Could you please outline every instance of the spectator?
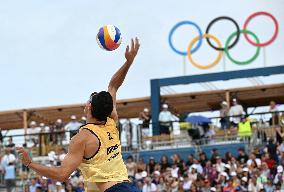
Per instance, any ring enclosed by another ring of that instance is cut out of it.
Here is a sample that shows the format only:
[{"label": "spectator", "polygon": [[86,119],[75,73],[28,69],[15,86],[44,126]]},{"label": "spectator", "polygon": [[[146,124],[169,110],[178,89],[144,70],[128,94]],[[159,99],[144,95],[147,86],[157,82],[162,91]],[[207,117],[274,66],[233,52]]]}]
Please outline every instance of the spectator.
[{"label": "spectator", "polygon": [[84,125],[87,123],[87,118],[84,116],[82,116],[80,122],[83,126]]},{"label": "spectator", "polygon": [[162,106],[162,110],[159,115],[160,131],[161,134],[165,134],[169,135],[170,133],[170,128],[172,125],[172,121],[176,120],[175,119],[171,112],[169,111],[168,110],[168,106],[167,104],[163,104]]},{"label": "spectator", "polygon": [[281,124],[281,120],[279,112],[278,107],[275,101],[270,101],[270,103],[269,112],[271,113],[271,117],[269,121],[270,125],[279,125]]},{"label": "spectator", "polygon": [[16,152],[15,149],[15,143],[13,142],[13,138],[11,135],[8,140],[8,144],[4,147],[9,148],[10,148],[12,154],[13,152],[14,156]]},{"label": "spectator", "polygon": [[127,120],[123,123],[122,128],[120,134],[120,138],[122,149],[123,150],[127,150],[125,151],[129,150],[129,149],[131,145],[132,138],[131,137],[132,124],[130,120],[131,119],[125,119]]},{"label": "spectator", "polygon": [[183,189],[185,192],[189,192],[189,191],[191,187],[191,185],[193,181],[189,179],[188,175],[186,174],[184,174],[183,180],[184,178],[183,185]]},{"label": "spectator", "polygon": [[238,134],[241,139],[241,140],[246,141],[249,143],[250,143],[250,139],[252,135],[252,129],[250,121],[244,116],[241,117],[241,121],[238,125]]},{"label": "spectator", "polygon": [[211,160],[212,164],[216,164],[217,158],[217,157],[221,157],[220,156],[218,149],[214,148],[213,147],[211,154],[212,152]]},{"label": "spectator", "polygon": [[36,192],[37,187],[41,186],[37,183],[37,182],[35,178],[32,178],[31,181],[29,188],[29,192]]},{"label": "spectator", "polygon": [[245,164],[248,160],[248,156],[245,152],[244,148],[239,148],[238,151],[239,155],[238,155],[237,159],[241,164]]},{"label": "spectator", "polygon": [[251,164],[255,162],[257,167],[260,167],[261,164],[261,160],[258,158],[256,158],[256,154],[255,153],[251,153],[250,156],[249,160],[247,161],[247,165],[250,166],[251,166]]},{"label": "spectator", "polygon": [[271,158],[276,162],[278,162],[277,145],[273,143],[275,142],[274,141],[271,137],[268,142],[268,145],[266,147],[267,152],[269,153],[269,157]]},{"label": "spectator", "polygon": [[61,163],[64,159],[67,154],[66,151],[66,149],[62,147],[58,156],[58,160],[59,160],[57,164],[59,167],[61,164]]},{"label": "spectator", "polygon": [[64,138],[65,134],[64,125],[62,120],[61,119],[57,119],[54,125],[54,129],[55,133],[54,136],[54,142],[57,144],[62,145],[63,143]]},{"label": "spectator", "polygon": [[232,105],[229,112],[230,116],[234,116],[230,118],[233,120],[231,120],[233,128],[234,127],[238,127],[236,126],[240,123],[241,119],[241,116],[245,114],[245,113],[242,106],[239,104],[238,103],[236,99],[234,97],[233,102],[233,107]]},{"label": "spectator", "polygon": [[199,161],[202,167],[205,167],[206,163],[208,160],[208,159],[205,153],[203,152],[202,151],[199,155]]},{"label": "spectator", "polygon": [[186,166],[189,167],[193,164],[194,159],[194,155],[193,154],[189,154],[188,157],[188,161],[186,162]]},{"label": "spectator", "polygon": [[74,190],[71,184],[69,182],[66,187],[66,192],[73,192]]},{"label": "spectator", "polygon": [[163,173],[165,172],[167,168],[171,167],[171,165],[168,160],[168,157],[164,155],[163,155],[160,160],[161,170],[162,174]]},{"label": "spectator", "polygon": [[226,129],[230,128],[230,123],[229,114],[230,116],[229,112],[230,110],[227,102],[225,101],[224,100],[221,104],[220,116],[221,120],[220,118],[221,127],[222,129]]},{"label": "spectator", "polygon": [[135,162],[134,161],[133,157],[131,156],[130,155],[127,159],[126,167],[128,171],[128,176],[134,178],[136,172],[137,166]]},{"label": "spectator", "polygon": [[1,164],[4,169],[5,176],[4,174],[5,183],[7,191],[8,192],[13,192],[16,186],[16,175],[15,170],[16,158],[14,154],[12,152],[12,148],[6,148],[5,150],[5,154],[1,161]]},{"label": "spectator", "polygon": [[70,133],[70,139],[77,134],[77,132],[79,128],[82,124],[78,122],[76,116],[74,115],[71,116],[71,121],[67,124],[65,126],[65,130],[69,131]]},{"label": "spectator", "polygon": [[257,182],[257,179],[254,175],[250,180],[249,182],[248,189],[249,192],[258,192],[262,190],[263,188],[263,186],[261,182]]},{"label": "spectator", "polygon": [[80,182],[78,186],[75,191],[76,192],[84,192],[85,190],[84,191],[84,186],[83,182]]},{"label": "spectator", "polygon": [[56,182],[56,192],[65,192],[65,190],[60,182]]},{"label": "spectator", "polygon": [[235,192],[235,187],[233,185],[233,180],[231,179],[229,179],[227,183],[227,186],[226,184],[223,190],[225,192]]},{"label": "spectator", "polygon": [[283,131],[281,126],[276,126],[275,129],[276,133],[275,131],[276,136],[275,134],[277,144],[280,145],[282,144],[284,135]]},{"label": "spectator", "polygon": [[146,177],[144,182],[145,184],[143,186],[142,192],[155,192],[157,191],[157,187],[153,182],[152,184],[151,179],[150,177]]},{"label": "spectator", "polygon": [[151,116],[148,108],[144,108],[144,109],[141,113],[140,111],[139,118],[141,121],[142,119],[142,136],[147,137],[151,135],[149,135],[149,131]]},{"label": "spectator", "polygon": [[[27,179],[28,173],[30,172],[29,168],[24,165],[22,165],[22,173],[23,179]],[[25,143],[24,142],[23,147],[24,149],[28,151],[30,157],[32,158],[32,152],[28,147],[27,149],[27,144]]]},{"label": "spectator", "polygon": [[184,172],[185,164],[183,160],[181,158],[179,154],[175,154],[172,156],[172,160],[175,165],[176,163],[179,168],[180,173],[183,173]]},{"label": "spectator", "polygon": [[154,171],[156,163],[154,158],[152,157],[151,156],[149,162],[147,166],[147,171],[149,175],[153,175],[152,174]]},{"label": "spectator", "polygon": [[177,164],[174,163],[172,166],[171,172],[171,176],[175,178],[178,178],[179,166],[178,168]]},{"label": "spectator", "polygon": [[34,143],[33,144],[33,147],[36,147],[39,142],[39,134],[41,131],[39,127],[37,127],[37,125],[35,121],[31,121],[30,124],[30,128],[28,130],[29,138],[30,142]]}]

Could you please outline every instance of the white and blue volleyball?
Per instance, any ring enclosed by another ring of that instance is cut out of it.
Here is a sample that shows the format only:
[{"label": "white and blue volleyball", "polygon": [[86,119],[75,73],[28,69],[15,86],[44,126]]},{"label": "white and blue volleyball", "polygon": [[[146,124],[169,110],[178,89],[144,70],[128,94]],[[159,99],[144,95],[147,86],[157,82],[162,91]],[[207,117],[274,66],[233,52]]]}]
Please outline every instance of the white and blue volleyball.
[{"label": "white and blue volleyball", "polygon": [[97,40],[98,45],[103,49],[108,51],[112,51],[118,48],[120,45],[122,39],[121,37],[121,33],[119,29],[113,25],[106,25],[100,28],[96,38]]}]

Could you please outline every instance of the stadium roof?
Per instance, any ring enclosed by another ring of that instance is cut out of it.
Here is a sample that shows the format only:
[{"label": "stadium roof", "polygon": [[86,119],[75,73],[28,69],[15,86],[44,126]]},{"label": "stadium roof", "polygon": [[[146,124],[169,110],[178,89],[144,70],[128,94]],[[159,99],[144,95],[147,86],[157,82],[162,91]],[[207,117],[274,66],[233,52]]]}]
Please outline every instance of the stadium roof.
[{"label": "stadium roof", "polygon": [[[177,113],[192,112],[196,112],[218,110],[220,107],[220,101],[226,100],[226,96],[232,98],[237,98],[244,107],[248,107],[267,106],[271,100],[273,100],[280,104],[284,104],[284,83],[279,84],[275,84],[258,86],[241,88],[236,88],[229,90],[217,90],[200,92],[190,93],[185,93],[166,95],[161,95],[161,101],[169,104],[170,109]],[[37,122],[43,122],[48,124],[53,123],[59,118],[66,122],[68,122],[71,115],[75,115],[80,119],[83,115],[84,104],[75,104],[73,105],[67,105],[35,108],[4,111],[0,112],[0,127],[3,129],[13,129],[26,127],[28,123],[33,120]],[[120,100],[117,103],[119,118],[134,118],[138,117],[140,111],[141,111],[146,107],[150,108],[150,97]]]}]

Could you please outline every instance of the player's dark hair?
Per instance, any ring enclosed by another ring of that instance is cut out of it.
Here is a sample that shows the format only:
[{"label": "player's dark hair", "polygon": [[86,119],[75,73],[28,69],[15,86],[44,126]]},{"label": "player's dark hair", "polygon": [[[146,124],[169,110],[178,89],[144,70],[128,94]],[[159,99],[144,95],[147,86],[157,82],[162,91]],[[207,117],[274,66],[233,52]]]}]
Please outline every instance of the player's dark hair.
[{"label": "player's dark hair", "polygon": [[113,101],[112,97],[109,92],[103,91],[102,91],[98,93],[92,93],[91,96],[90,100],[91,102],[91,115],[99,121],[106,121],[107,119],[111,114],[113,110]]}]

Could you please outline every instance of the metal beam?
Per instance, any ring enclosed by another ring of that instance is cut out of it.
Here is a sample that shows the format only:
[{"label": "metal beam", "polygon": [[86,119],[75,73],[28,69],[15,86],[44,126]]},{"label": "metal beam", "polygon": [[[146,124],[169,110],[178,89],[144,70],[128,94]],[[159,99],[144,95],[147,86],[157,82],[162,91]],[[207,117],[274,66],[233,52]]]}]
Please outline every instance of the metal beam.
[{"label": "metal beam", "polygon": [[164,86],[175,85],[184,84],[197,83],[214,81],[223,80],[228,80],[232,79],[245,78],[262,76],[266,76],[279,74],[283,74],[284,72],[284,65],[280,66],[261,68],[252,69],[233,71],[224,72],[212,73],[198,75],[186,76],[167,78],[161,79],[154,79],[158,81],[159,81],[160,86]]}]

